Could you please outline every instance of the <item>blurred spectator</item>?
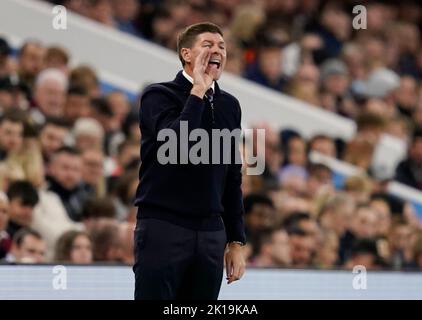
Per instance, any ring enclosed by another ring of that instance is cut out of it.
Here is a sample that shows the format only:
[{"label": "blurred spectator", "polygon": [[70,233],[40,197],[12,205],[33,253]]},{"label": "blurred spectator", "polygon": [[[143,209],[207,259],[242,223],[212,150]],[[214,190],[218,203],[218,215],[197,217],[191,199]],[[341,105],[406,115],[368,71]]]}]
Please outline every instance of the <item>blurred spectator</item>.
[{"label": "blurred spectator", "polygon": [[106,185],[104,177],[104,156],[101,149],[86,149],[82,154],[82,163],[83,161],[82,170],[82,179],[87,188],[91,190],[97,197],[101,197],[105,196],[106,190]]},{"label": "blurred spectator", "polygon": [[44,67],[47,69],[52,68],[57,69],[61,71],[65,74],[67,75],[69,72],[69,68],[68,64],[69,64],[70,57],[66,50],[60,47],[52,46],[53,47],[48,47],[45,53],[44,62]]},{"label": "blurred spectator", "polygon": [[88,117],[91,115],[90,98],[87,90],[85,87],[81,86],[74,85],[68,89],[67,94],[66,100],[64,108],[64,116],[73,124],[80,118]]},{"label": "blurred spectator", "polygon": [[328,198],[322,206],[319,212],[318,218],[321,226],[323,230],[329,230],[334,232],[339,239],[341,238],[350,227],[350,224],[353,219],[354,214],[355,210],[355,203],[351,197],[346,194],[339,193]]},{"label": "blurred spectator", "polygon": [[17,152],[22,147],[23,143],[23,136],[25,119],[23,114],[17,110],[11,110],[0,116],[0,160],[4,160],[7,156],[14,152]]},{"label": "blurred spectator", "polygon": [[311,138],[308,143],[308,147],[309,151],[315,151],[320,153],[329,157],[336,158],[337,156],[336,146],[334,140],[326,135],[323,135],[319,134],[321,135],[316,135]]},{"label": "blurred spectator", "polygon": [[99,80],[95,72],[91,67],[85,65],[81,65],[71,70],[69,77],[69,87],[79,86],[84,88],[88,94],[90,98],[95,98],[99,97],[101,93],[100,88]]},{"label": "blurred spectator", "polygon": [[413,258],[414,262],[413,267],[419,270],[422,270],[422,234],[419,232],[415,241],[413,248]]},{"label": "blurred spectator", "polygon": [[119,223],[111,219],[104,218],[99,221],[95,225],[90,234],[93,242],[94,254],[94,261],[99,262],[106,262],[115,263],[122,262],[123,259],[122,254],[122,246],[120,234],[120,230]]},{"label": "blurred spectator", "polygon": [[129,112],[131,107],[127,97],[123,92],[115,91],[108,94],[106,98],[112,112],[113,116],[113,123],[112,128],[115,130],[121,130],[121,127]]},{"label": "blurred spectator", "polygon": [[88,234],[84,232],[80,231],[70,231],[63,233],[57,242],[54,261],[59,263],[76,264],[91,264],[93,261],[93,250],[91,241]]},{"label": "blurred spectator", "polygon": [[96,120],[92,118],[79,118],[75,123],[72,131],[75,141],[75,145],[78,150],[83,151],[90,149],[102,150],[104,141],[104,130],[102,125]]},{"label": "blurred spectator", "polygon": [[314,265],[319,268],[327,269],[335,267],[338,260],[339,239],[334,231],[327,231],[323,233],[321,245],[317,247],[314,260]]},{"label": "blurred spectator", "polygon": [[45,163],[48,164],[53,154],[59,149],[64,146],[65,141],[69,133],[69,124],[66,119],[60,118],[53,118],[49,117],[46,120],[40,131],[39,137],[41,149],[43,157]]},{"label": "blurred spectator", "polygon": [[36,189],[29,182],[25,181],[14,181],[9,187],[7,191],[7,196],[9,200],[9,220],[8,224],[7,229],[8,234],[13,238],[15,234],[21,229],[25,227],[30,227],[33,220],[33,211],[35,207],[39,200],[38,194]]},{"label": "blurred spectator", "polygon": [[307,268],[312,266],[312,260],[315,253],[314,251],[315,247],[313,240],[306,232],[298,228],[294,228],[288,232],[289,236],[289,240],[291,256],[291,261],[292,267],[297,268]]},{"label": "blurred spectator", "polygon": [[398,164],[396,171],[395,179],[400,182],[417,189],[422,190],[422,128],[416,128],[413,134],[412,140],[408,150],[408,154],[407,158]]},{"label": "blurred spectator", "polygon": [[249,265],[255,267],[286,267],[290,265],[290,250],[288,234],[284,229],[279,227],[280,228],[274,228],[267,230],[261,230],[264,231],[261,237],[258,250],[258,254],[253,258]]},{"label": "blurred spectator", "polygon": [[11,263],[25,263],[36,264],[45,262],[45,243],[43,239],[39,233],[33,230],[27,228],[23,228],[14,235],[11,247],[9,254],[5,257],[4,262]]},{"label": "blurred spectator", "polygon": [[116,219],[116,210],[113,201],[109,198],[102,198],[94,197],[96,198],[91,198],[86,201],[83,208],[82,217],[82,221],[85,228],[89,233],[96,228],[96,224],[105,218],[108,219]]},{"label": "blurred spectator", "polygon": [[139,13],[140,5],[140,1],[136,0],[112,0],[114,19],[118,29],[124,32],[126,32],[136,36],[141,36],[140,32],[137,29],[134,23],[135,19]]},{"label": "blurred spectator", "polygon": [[290,80],[285,92],[301,100],[305,101],[314,105],[320,105],[321,101],[319,91],[319,71],[318,67],[310,63],[305,64],[301,64],[296,72]]},{"label": "blurred spectator", "polygon": [[0,37],[0,78],[7,76],[15,71],[14,69],[16,68],[13,61],[10,56],[11,54],[11,49],[7,41],[2,37]]},{"label": "blurred spectator", "polygon": [[369,200],[369,196],[373,189],[373,184],[371,180],[367,177],[363,176],[351,176],[345,179],[344,185],[344,189],[348,195],[352,196],[356,204],[366,204]]},{"label": "blurred spectator", "polygon": [[46,116],[56,117],[60,117],[63,115],[68,82],[64,73],[58,69],[44,69],[36,78],[34,92],[34,99],[38,109],[38,112],[33,114],[34,121],[39,124],[43,124]]},{"label": "blurred spectator", "polygon": [[82,176],[82,159],[80,153],[75,149],[68,147],[62,147],[53,154],[49,167],[48,185],[48,189],[59,196],[71,220],[80,222],[81,218],[83,205],[88,198],[90,194],[86,189],[83,183]]},{"label": "blurred spectator", "polygon": [[132,169],[125,172],[118,177],[109,180],[110,186],[111,191],[110,192],[113,196],[113,200],[116,211],[116,215],[119,221],[130,220],[129,216],[132,210],[137,208],[133,206],[133,201],[136,191],[138,184],[138,173],[137,169]]},{"label": "blurred spectator", "polygon": [[9,218],[9,202],[7,196],[4,192],[0,191],[0,261],[4,258],[9,251],[10,250],[11,242],[11,238],[9,234],[6,229],[8,224]]},{"label": "blurred spectator", "polygon": [[334,188],[332,178],[333,174],[329,167],[328,167],[323,164],[315,163],[311,163],[308,167],[308,173],[306,191],[309,197],[313,198],[323,194],[331,194],[334,192]]},{"label": "blurred spectator", "polygon": [[32,40],[24,43],[20,49],[18,55],[19,71],[18,71],[20,79],[26,83],[32,88],[33,88],[35,80],[40,71],[44,68],[44,64],[45,48],[41,43],[37,41]]},{"label": "blurred spectator", "polygon": [[113,18],[113,8],[110,0],[88,0],[86,8],[87,16],[96,21],[103,24],[111,27],[115,27],[115,22]]},{"label": "blurred spectator", "polygon": [[247,236],[248,236],[252,239],[256,236],[261,229],[267,228],[271,226],[275,223],[275,215],[273,202],[267,196],[258,194],[250,194],[244,198],[245,219]]},{"label": "blurred spectator", "polygon": [[119,224],[119,232],[121,248],[120,249],[120,261],[127,265],[133,265],[134,261],[134,257],[133,253],[134,249],[134,240],[133,236],[135,228],[135,224],[132,222],[124,222]]},{"label": "blurred spectator", "polygon": [[346,263],[345,267],[352,270],[356,266],[364,266],[368,270],[379,269],[385,266],[385,264],[379,255],[377,247],[375,240],[371,239],[366,239],[364,238],[357,241],[353,246],[351,250],[351,257]]},{"label": "blurred spectator", "polygon": [[377,229],[376,233],[378,236],[387,237],[389,232],[392,225],[392,215],[389,204],[385,198],[381,196],[373,195],[370,201],[370,206],[375,210],[377,217]]},{"label": "blurred spectator", "polygon": [[408,225],[404,220],[398,219],[393,225],[391,229],[390,237],[389,241],[390,245],[390,258],[392,267],[397,270],[410,267],[413,260],[413,250],[414,236],[413,232],[412,227]]}]

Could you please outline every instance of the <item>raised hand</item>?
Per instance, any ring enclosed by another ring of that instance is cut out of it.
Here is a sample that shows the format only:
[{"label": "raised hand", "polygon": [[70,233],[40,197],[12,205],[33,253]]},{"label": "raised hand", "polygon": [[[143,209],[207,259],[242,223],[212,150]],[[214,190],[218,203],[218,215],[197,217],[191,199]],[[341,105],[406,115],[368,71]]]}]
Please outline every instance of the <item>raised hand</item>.
[{"label": "raised hand", "polygon": [[213,81],[213,77],[211,74],[207,73],[208,63],[210,59],[211,55],[211,51],[207,50],[203,50],[197,57],[194,63],[193,72],[193,87],[191,93],[203,98],[206,92],[210,87]]}]

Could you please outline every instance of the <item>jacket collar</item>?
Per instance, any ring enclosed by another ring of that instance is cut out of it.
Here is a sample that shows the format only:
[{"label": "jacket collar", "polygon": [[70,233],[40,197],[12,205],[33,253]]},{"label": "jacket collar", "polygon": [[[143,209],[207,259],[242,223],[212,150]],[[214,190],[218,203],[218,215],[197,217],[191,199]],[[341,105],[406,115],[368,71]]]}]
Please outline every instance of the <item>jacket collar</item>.
[{"label": "jacket collar", "polygon": [[[178,72],[175,79],[174,78],[174,82],[180,86],[184,91],[189,92],[192,88],[192,83],[187,79],[183,73],[182,69],[181,71]],[[220,93],[220,89],[218,84],[217,81],[214,81],[214,96],[219,95]]]}]

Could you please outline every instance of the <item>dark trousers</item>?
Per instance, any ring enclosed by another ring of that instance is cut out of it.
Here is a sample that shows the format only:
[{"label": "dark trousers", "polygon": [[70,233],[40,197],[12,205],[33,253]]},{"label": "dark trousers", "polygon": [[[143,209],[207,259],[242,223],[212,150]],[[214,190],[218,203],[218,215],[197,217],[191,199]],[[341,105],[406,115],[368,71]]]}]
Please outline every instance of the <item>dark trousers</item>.
[{"label": "dark trousers", "polygon": [[220,289],[223,273],[226,238],[225,230],[215,231],[198,231],[190,229],[162,220],[152,218],[138,219],[135,234],[135,262],[133,269],[135,276],[135,300],[146,299],[150,300],[167,299],[208,299],[217,300]]}]

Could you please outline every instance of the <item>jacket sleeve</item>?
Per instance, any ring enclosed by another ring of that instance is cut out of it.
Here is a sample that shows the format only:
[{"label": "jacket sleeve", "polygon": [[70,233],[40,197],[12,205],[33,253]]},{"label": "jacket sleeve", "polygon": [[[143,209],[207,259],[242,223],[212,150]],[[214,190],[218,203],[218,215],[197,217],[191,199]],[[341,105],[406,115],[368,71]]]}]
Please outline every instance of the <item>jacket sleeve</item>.
[{"label": "jacket sleeve", "polygon": [[[244,220],[244,212],[242,192],[241,189],[242,175],[241,171],[242,167],[242,163],[236,163],[233,158],[231,162],[228,166],[225,187],[223,197],[224,212],[222,216],[225,225],[227,237],[227,242],[238,241],[246,243]],[[237,128],[241,129],[241,110],[239,104],[236,99],[237,107]],[[232,156],[235,152],[240,156],[239,144],[233,144]]]},{"label": "jacket sleeve", "polygon": [[188,121],[189,132],[190,131],[199,127],[201,122],[202,113],[204,109],[204,101],[200,98],[191,94],[185,102],[182,111],[175,95],[173,100],[170,96],[159,89],[150,88],[145,90],[141,98],[140,111],[139,115],[141,127],[151,132],[152,134],[157,135],[160,130],[168,128],[169,129],[173,129],[178,135],[181,121]]}]

